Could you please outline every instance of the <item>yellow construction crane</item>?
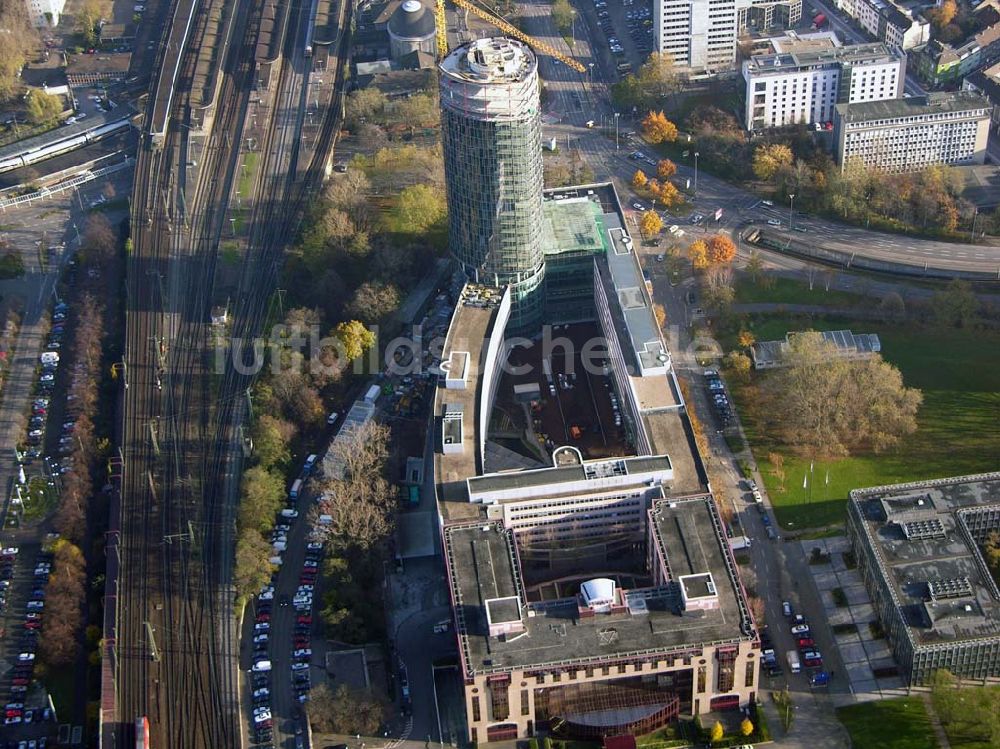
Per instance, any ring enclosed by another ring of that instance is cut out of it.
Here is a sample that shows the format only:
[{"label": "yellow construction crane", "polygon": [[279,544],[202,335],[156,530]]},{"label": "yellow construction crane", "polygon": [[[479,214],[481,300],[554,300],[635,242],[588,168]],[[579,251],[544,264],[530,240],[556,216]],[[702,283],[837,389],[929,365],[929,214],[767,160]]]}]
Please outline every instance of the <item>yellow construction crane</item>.
[{"label": "yellow construction crane", "polygon": [[[586,73],[587,69],[579,62],[562,54],[549,45],[533,38],[506,21],[496,17],[466,0],[450,0],[453,4],[468,11],[501,30],[506,35],[517,39],[529,45],[538,51],[549,55],[562,62],[580,73]],[[445,0],[436,0],[436,35],[439,58],[443,59],[448,53],[447,30],[445,11]]]}]

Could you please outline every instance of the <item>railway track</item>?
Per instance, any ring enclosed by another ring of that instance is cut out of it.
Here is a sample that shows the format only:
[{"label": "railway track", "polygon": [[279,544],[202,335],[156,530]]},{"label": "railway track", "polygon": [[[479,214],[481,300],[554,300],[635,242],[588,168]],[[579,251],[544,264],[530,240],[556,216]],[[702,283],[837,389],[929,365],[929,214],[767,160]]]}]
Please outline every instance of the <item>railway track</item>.
[{"label": "railway track", "polygon": [[[133,251],[128,261],[123,416],[121,430],[120,578],[109,582],[109,595],[117,595],[115,698],[116,728],[107,734],[113,746],[133,745],[135,718],[148,715],[153,747],[235,747],[242,743],[238,706],[238,652],[231,573],[240,460],[239,427],[245,417],[242,396],[251,379],[229,364],[221,378],[212,371],[207,328],[220,241],[238,160],[265,0],[237,0],[234,41],[220,57],[224,72],[210,134],[200,139],[187,127],[204,18],[213,8],[209,0],[175,0],[170,17],[185,25],[183,49],[170,49],[179,29],[167,29],[160,53],[161,78],[147,103],[147,123],[137,163],[132,222]],[[250,215],[249,253],[234,315],[234,335],[247,339],[259,334],[276,281],[281,251],[299,216],[308,188],[319,181],[337,125],[332,115],[326,119],[305,179],[297,179],[298,141],[305,109],[309,67],[297,45],[309,11],[309,3],[281,5],[290,20],[277,97],[264,143],[259,196]],[[191,175],[196,150],[200,164]],[[343,81],[343,58],[336,66]]]}]

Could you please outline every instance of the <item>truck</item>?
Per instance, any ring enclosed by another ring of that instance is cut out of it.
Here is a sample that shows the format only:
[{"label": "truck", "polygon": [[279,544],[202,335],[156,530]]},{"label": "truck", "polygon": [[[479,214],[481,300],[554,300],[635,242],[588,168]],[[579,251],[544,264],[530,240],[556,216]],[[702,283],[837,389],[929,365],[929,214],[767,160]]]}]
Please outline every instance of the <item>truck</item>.
[{"label": "truck", "polygon": [[789,650],[786,655],[787,660],[791,673],[801,673],[801,663],[799,653],[795,650]]},{"label": "truck", "polygon": [[736,536],[729,539],[730,545],[732,550],[735,551],[751,548],[752,543],[750,538],[744,535],[742,536]]},{"label": "truck", "polygon": [[381,387],[374,383],[367,391],[364,397],[364,402],[371,404],[375,404],[381,393]]}]

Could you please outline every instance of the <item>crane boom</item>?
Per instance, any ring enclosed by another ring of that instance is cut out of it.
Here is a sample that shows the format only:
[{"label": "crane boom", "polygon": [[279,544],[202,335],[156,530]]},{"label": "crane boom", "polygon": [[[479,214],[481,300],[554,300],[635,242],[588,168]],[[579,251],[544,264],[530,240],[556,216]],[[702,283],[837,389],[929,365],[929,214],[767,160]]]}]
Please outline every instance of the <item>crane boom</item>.
[{"label": "crane boom", "polygon": [[[478,17],[496,27],[509,36],[517,39],[527,44],[536,50],[549,55],[560,61],[580,73],[586,73],[587,69],[579,62],[558,52],[555,48],[524,33],[516,27],[504,20],[496,17],[467,0],[450,0],[457,6],[471,12]],[[445,14],[445,0],[437,0],[435,15],[437,26],[437,44],[439,56],[443,59],[448,54],[447,33]]]}]

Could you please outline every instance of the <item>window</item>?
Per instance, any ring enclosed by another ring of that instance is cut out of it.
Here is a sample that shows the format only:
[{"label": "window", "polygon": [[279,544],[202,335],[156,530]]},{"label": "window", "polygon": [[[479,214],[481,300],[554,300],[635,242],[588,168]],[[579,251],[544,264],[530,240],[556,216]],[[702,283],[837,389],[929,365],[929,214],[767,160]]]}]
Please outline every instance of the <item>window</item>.
[{"label": "window", "polygon": [[746,662],[745,677],[745,687],[753,687],[754,683],[755,669],[755,659],[752,655]]},{"label": "window", "polygon": [[481,715],[480,700],[479,696],[474,696],[472,702],[472,718],[473,722],[479,722],[481,719]]},{"label": "window", "polygon": [[706,691],[707,685],[707,666],[702,665],[698,667],[697,680],[697,692],[702,692]]},{"label": "window", "polygon": [[529,692],[527,689],[523,689],[520,694],[521,712],[521,716],[526,716],[530,714],[530,707]]}]

